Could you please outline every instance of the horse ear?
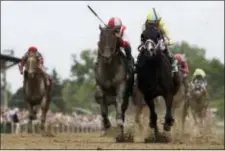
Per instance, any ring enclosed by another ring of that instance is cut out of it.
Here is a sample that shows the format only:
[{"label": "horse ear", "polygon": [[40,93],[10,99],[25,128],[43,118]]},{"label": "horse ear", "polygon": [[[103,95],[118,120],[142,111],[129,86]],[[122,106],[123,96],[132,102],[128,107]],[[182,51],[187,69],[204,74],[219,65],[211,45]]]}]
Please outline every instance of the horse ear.
[{"label": "horse ear", "polygon": [[104,30],[103,29],[100,24],[99,27],[100,31]]}]

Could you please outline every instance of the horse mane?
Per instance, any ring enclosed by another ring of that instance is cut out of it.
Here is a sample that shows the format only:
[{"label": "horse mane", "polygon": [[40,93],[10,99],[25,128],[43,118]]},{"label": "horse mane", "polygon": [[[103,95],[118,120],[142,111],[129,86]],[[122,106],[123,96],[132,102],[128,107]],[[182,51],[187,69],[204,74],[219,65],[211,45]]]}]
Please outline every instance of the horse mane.
[{"label": "horse mane", "polygon": [[37,58],[36,52],[31,52],[33,53],[29,53],[28,57],[32,57]]}]

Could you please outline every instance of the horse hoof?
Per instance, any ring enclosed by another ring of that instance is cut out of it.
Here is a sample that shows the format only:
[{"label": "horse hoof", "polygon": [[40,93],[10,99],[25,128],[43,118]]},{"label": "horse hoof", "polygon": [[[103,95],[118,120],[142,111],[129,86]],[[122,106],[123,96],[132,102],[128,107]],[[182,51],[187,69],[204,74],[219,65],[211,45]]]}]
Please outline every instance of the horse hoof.
[{"label": "horse hoof", "polygon": [[149,138],[145,138],[144,141],[146,143],[151,143],[155,142],[155,139],[152,137],[147,137]]},{"label": "horse hoof", "polygon": [[151,123],[149,124],[150,128],[156,129],[154,128],[156,128],[156,124]]},{"label": "horse hoof", "polygon": [[118,126],[123,126],[123,121],[121,119],[117,119],[116,122]]},{"label": "horse hoof", "polygon": [[105,137],[106,136],[106,132],[102,132],[100,135],[100,137]]},{"label": "horse hoof", "polygon": [[132,133],[128,133],[125,135],[126,137],[125,141],[128,142],[134,142],[134,137]]},{"label": "horse hoof", "polygon": [[100,137],[103,137],[107,135],[108,129],[104,129],[100,135]]},{"label": "horse hoof", "polygon": [[164,130],[166,131],[170,131],[171,130],[171,126],[167,125],[169,124],[164,124]]},{"label": "horse hoof", "polygon": [[108,122],[105,126],[106,130],[107,129],[111,128],[111,124],[109,123]]},{"label": "horse hoof", "polygon": [[125,140],[123,136],[120,135],[116,137],[116,142],[125,142]]}]

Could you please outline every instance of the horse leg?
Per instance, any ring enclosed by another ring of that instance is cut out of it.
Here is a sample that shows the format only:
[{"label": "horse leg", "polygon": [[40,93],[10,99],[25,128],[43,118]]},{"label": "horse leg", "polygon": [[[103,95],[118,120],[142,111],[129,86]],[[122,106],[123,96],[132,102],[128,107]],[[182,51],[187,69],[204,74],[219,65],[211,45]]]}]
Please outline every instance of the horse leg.
[{"label": "horse leg", "polygon": [[28,133],[32,133],[32,122],[35,118],[33,106],[34,105],[28,104],[29,117],[28,124]]},{"label": "horse leg", "polygon": [[204,116],[205,118],[204,113],[204,109],[201,108],[199,112],[199,117],[200,129],[201,127],[200,133],[202,133],[202,129],[204,131],[203,127],[204,129]]},{"label": "horse leg", "polygon": [[196,114],[199,114],[195,111],[198,110],[196,108],[192,110],[192,117],[193,115],[195,129],[194,132],[197,133],[196,129],[197,131],[196,127],[197,129],[198,124],[198,120],[197,119]]},{"label": "horse leg", "polygon": [[129,103],[129,96],[124,96],[123,102],[121,107],[122,113],[122,119],[124,123],[125,120],[125,113],[128,107]]},{"label": "horse leg", "polygon": [[149,105],[148,106],[150,111],[149,120],[149,127],[154,129],[155,138],[157,141],[158,136],[158,132],[157,119],[157,115],[155,111],[155,104],[154,99],[151,99],[145,102]]},{"label": "horse leg", "polygon": [[188,109],[189,105],[188,107],[188,102],[189,101],[185,100],[182,114],[182,123],[181,121],[182,127],[182,134],[184,133],[184,129],[185,127],[184,128],[186,119],[188,113]]},{"label": "horse leg", "polygon": [[[120,132],[121,140],[124,140],[124,119],[125,115],[124,114],[127,107],[126,103],[127,105],[128,103],[128,97],[127,100],[125,99],[124,98],[125,83],[123,83],[121,84],[117,87],[116,107],[116,122],[118,127],[120,127]],[[119,139],[120,139],[120,137],[116,137]]]},{"label": "horse leg", "polygon": [[106,103],[107,99],[106,101],[106,97],[107,96],[103,95],[100,100],[100,106],[102,119],[103,129],[103,136],[106,135],[107,130],[111,127],[111,124],[108,118],[108,107]]},{"label": "horse leg", "polygon": [[42,133],[45,132],[45,126],[46,116],[49,108],[50,102],[47,97],[48,96],[44,96],[41,103],[41,112],[42,110],[41,115],[41,124],[40,128]]},{"label": "horse leg", "polygon": [[173,96],[171,94],[167,94],[167,96],[164,96],[164,98],[166,106],[166,113],[165,117],[164,130],[166,131],[170,131],[171,129],[171,127],[174,123],[174,119],[172,115],[172,110]]},{"label": "horse leg", "polygon": [[138,124],[139,131],[141,131],[143,128],[143,126],[140,120],[141,119],[141,115],[143,110],[143,107],[142,106],[138,106],[137,104],[136,109],[135,116],[135,120],[136,124]]}]

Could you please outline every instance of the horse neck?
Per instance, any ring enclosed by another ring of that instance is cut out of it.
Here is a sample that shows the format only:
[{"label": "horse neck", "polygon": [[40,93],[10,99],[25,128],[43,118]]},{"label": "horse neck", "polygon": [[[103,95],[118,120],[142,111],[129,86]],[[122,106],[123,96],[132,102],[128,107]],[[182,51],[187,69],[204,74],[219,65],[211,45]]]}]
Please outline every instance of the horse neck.
[{"label": "horse neck", "polygon": [[121,66],[122,65],[123,65],[122,61],[123,61],[121,56],[118,55],[120,54],[115,54],[117,55],[112,56],[112,59],[110,63],[105,63],[101,58],[100,56],[99,67],[101,68],[101,72],[104,73],[105,76],[109,78],[112,78],[117,74],[119,73],[117,72]]},{"label": "horse neck", "polygon": [[26,91],[30,92],[28,93],[31,94],[37,94],[43,92],[43,88],[45,87],[44,83],[44,79],[42,75],[41,77],[36,75],[35,77],[31,79],[27,78],[26,80],[27,86],[26,84],[27,88]]},{"label": "horse neck", "polygon": [[158,55],[156,56],[151,57],[151,59],[146,60],[146,66],[147,68],[151,68],[152,69],[148,71],[151,71],[151,75],[152,74],[152,70],[156,70],[158,67],[159,69],[159,67],[161,64],[160,60],[157,59],[159,59]]}]

